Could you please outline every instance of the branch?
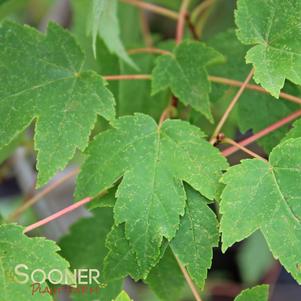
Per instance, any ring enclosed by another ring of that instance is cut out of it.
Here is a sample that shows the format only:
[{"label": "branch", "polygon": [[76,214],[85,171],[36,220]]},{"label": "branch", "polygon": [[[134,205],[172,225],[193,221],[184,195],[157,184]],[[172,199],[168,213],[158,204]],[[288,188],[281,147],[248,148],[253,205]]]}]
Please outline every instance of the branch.
[{"label": "branch", "polygon": [[[275,123],[259,132],[248,138],[240,142],[239,141],[239,146],[246,146],[263,137],[283,126],[291,122],[301,116],[301,110],[298,110],[290,115]],[[225,157],[227,157],[238,151],[240,149],[236,146],[233,146],[227,149],[221,152]]]},{"label": "branch", "polygon": [[234,146],[253,157],[264,161],[267,162],[268,162],[267,160],[256,153],[243,146],[231,139],[227,137],[225,137],[222,141],[222,143],[226,143]]},{"label": "branch", "polygon": [[157,48],[152,47],[148,47],[146,48],[139,48],[131,49],[127,51],[129,55],[144,53],[158,54],[165,55],[172,55],[172,52],[165,50]]},{"label": "branch", "polygon": [[186,21],[190,31],[193,37],[193,39],[198,40],[196,41],[200,40],[200,37],[197,32],[194,24],[193,23],[189,14],[187,14],[186,17]]},{"label": "branch", "polygon": [[216,141],[217,137],[228,118],[235,105],[244,91],[247,85],[251,79],[254,73],[254,69],[252,69],[248,75],[244,82],[237,93],[232,100],[229,105],[218,124],[210,140],[210,141],[213,145]]},{"label": "branch", "polygon": [[[103,76],[103,78],[109,81],[112,80],[151,80],[151,75],[141,75],[113,75]],[[209,81],[220,84],[236,87],[241,87],[245,84],[241,81],[215,76],[208,76]],[[155,48],[141,48],[135,49],[130,50],[132,54],[137,53],[156,53],[167,54],[172,55],[172,53],[166,50],[159,49]],[[293,102],[297,104],[301,105],[301,98],[284,92],[281,92],[279,95],[280,98]],[[256,91],[265,94],[271,94],[260,86],[252,84],[247,84],[244,89]]]},{"label": "branch", "polygon": [[140,18],[141,29],[144,41],[146,47],[153,47],[153,42],[152,35],[150,29],[149,22],[146,14],[144,10],[142,9],[140,9],[140,14],[139,12]]},{"label": "branch", "polygon": [[39,192],[27,201],[25,202],[19,207],[8,217],[8,221],[14,221],[18,219],[20,215],[43,198],[45,196],[60,186],[64,183],[71,178],[75,176],[79,173],[79,168],[76,168],[61,178],[55,181],[48,186],[46,188]]},{"label": "branch", "polygon": [[175,254],[174,255],[176,260],[186,281],[196,301],[202,301],[202,300],[193,282],[185,268],[181,263]]},{"label": "branch", "polygon": [[159,6],[149,3],[144,2],[137,0],[119,0],[125,3],[130,4],[135,6],[152,12],[169,18],[174,20],[178,20],[179,16],[178,13],[163,7]]},{"label": "branch", "polygon": [[123,80],[151,80],[151,75],[148,75],[138,74],[136,75],[113,75],[103,76],[104,79],[108,81]]},{"label": "branch", "polygon": [[[232,86],[237,87],[241,87],[243,84],[243,82],[226,78],[214,76],[208,76],[209,80],[216,83]],[[286,99],[290,101],[294,102],[298,104],[301,104],[301,98],[282,92],[279,95],[281,98]],[[269,92],[260,86],[252,84],[247,84],[246,87],[246,89],[257,91],[266,94],[270,94]]]},{"label": "branch", "polygon": [[44,225],[61,217],[68,213],[69,213],[82,206],[86,204],[92,200],[92,198],[88,197],[67,207],[50,216],[35,223],[28,226],[24,229],[23,233],[26,233]]},{"label": "branch", "polygon": [[186,18],[188,12],[188,8],[191,0],[183,0],[182,3],[179,14],[178,19],[176,35],[176,44],[180,44],[182,42],[184,34]]}]

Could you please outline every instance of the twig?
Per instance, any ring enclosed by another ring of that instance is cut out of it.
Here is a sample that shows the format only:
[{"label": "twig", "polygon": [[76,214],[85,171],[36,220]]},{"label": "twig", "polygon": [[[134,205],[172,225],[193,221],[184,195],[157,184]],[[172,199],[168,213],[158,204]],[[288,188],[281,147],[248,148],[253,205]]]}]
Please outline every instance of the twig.
[{"label": "twig", "polygon": [[[248,138],[238,143],[240,147],[241,146],[246,146],[263,137],[283,126],[287,124],[301,116],[301,110],[298,110],[290,115],[275,123],[259,132]],[[223,151],[222,152],[223,155],[227,157],[238,151],[240,149],[236,146],[232,146]]]},{"label": "twig", "polygon": [[[112,80],[151,80],[151,75],[146,74],[144,75],[112,75],[104,76],[105,79],[109,81]],[[222,84],[235,87],[242,87],[244,84],[244,82],[226,78],[214,76],[209,76],[208,79],[212,82],[219,83],[217,84]],[[280,98],[296,103],[300,105],[301,105],[301,98],[284,92],[281,92],[279,95]],[[269,94],[270,93],[260,86],[252,84],[247,84],[244,89],[256,91],[265,94]],[[160,52],[165,54],[169,54],[171,55],[173,53],[163,50],[159,49],[161,50],[155,50],[155,52]],[[145,52],[150,52],[152,51],[145,50],[141,50],[145,48],[140,48],[142,49],[138,51]]]},{"label": "twig", "polygon": [[186,17],[186,21],[190,30],[190,31],[192,35],[195,40],[199,40],[200,38],[193,23],[189,14],[187,14]]},{"label": "twig", "polygon": [[153,47],[153,41],[150,29],[149,24],[145,11],[142,9],[140,9],[140,19],[141,29],[143,36],[144,42],[146,47]]},{"label": "twig", "polygon": [[224,113],[215,130],[210,140],[210,141],[213,145],[216,141],[216,138],[219,133],[224,125],[235,105],[244,91],[247,85],[251,79],[254,73],[254,69],[252,69],[245,80],[243,84],[240,88],[239,90],[232,100]]},{"label": "twig", "polygon": [[[216,83],[232,86],[237,87],[241,87],[243,84],[243,82],[226,78],[214,76],[208,76],[209,80]],[[301,104],[301,98],[282,92],[281,92],[279,96],[284,99],[285,99],[289,100],[298,104]],[[269,94],[269,92],[260,86],[252,84],[247,84],[246,87],[246,89],[257,91],[265,94]]]},{"label": "twig", "polygon": [[148,75],[138,74],[136,75],[113,75],[103,76],[104,79],[109,81],[120,80],[151,80],[151,75]]},{"label": "twig", "polygon": [[119,0],[125,3],[133,5],[138,7],[152,12],[169,18],[174,20],[178,20],[178,13],[163,7],[159,6],[153,4],[140,1],[136,0]]},{"label": "twig", "polygon": [[185,268],[181,263],[175,254],[174,255],[176,260],[186,281],[196,301],[202,301],[202,300],[193,282]]},{"label": "twig", "polygon": [[158,54],[165,55],[172,55],[172,52],[165,50],[157,48],[152,47],[148,47],[146,48],[139,48],[131,49],[127,51],[129,55],[144,53]]},{"label": "twig", "polygon": [[75,176],[79,173],[79,168],[76,168],[61,178],[55,181],[44,189],[25,202],[19,207],[8,217],[8,221],[14,221],[24,212],[39,201],[45,196],[51,192],[71,178]]},{"label": "twig", "polygon": [[50,216],[35,223],[28,226],[24,229],[23,233],[26,233],[44,225],[63,216],[68,213],[69,213],[82,206],[86,204],[92,200],[92,198],[88,197],[67,207]]},{"label": "twig", "polygon": [[192,21],[196,21],[196,20],[206,9],[212,5],[212,2],[213,4],[215,0],[206,0],[204,1],[197,6],[193,11],[191,15]]},{"label": "twig", "polygon": [[199,37],[200,38],[201,38],[203,31],[204,28],[209,18],[210,14],[211,13],[213,4],[217,3],[216,2],[215,0],[206,0],[200,4],[199,7],[196,8],[192,14],[193,14],[192,20],[194,23],[197,29],[197,33]]},{"label": "twig", "polygon": [[226,143],[234,146],[238,148],[244,152],[255,158],[262,160],[266,162],[268,162],[267,160],[254,152],[243,146],[231,139],[227,137],[225,137],[222,141],[222,143]]},{"label": "twig", "polygon": [[178,19],[176,34],[176,44],[180,44],[182,41],[184,34],[185,26],[186,16],[188,12],[188,8],[191,0],[183,0],[182,3],[179,14]]}]

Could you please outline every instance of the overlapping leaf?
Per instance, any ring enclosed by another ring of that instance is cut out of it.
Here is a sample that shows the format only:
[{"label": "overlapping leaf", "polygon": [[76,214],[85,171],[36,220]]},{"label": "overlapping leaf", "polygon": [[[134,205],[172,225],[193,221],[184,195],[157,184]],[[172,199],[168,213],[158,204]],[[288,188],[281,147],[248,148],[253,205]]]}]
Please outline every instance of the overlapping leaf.
[{"label": "overlapping leaf", "polygon": [[[62,256],[68,260],[73,269],[95,269],[99,271],[100,278],[98,278],[99,286],[99,290],[89,294],[81,294],[75,293],[72,297],[74,301],[78,300],[82,301],[95,300],[112,300],[120,290],[122,286],[122,280],[115,281],[107,283],[104,279],[103,274],[103,261],[106,254],[105,242],[107,234],[110,232],[113,224],[113,214],[111,208],[99,208],[92,211],[94,216],[90,218],[86,218],[82,219],[71,227],[70,233],[61,240],[59,244],[62,250],[61,252]],[[98,286],[98,283],[92,282],[91,285],[93,288]]]},{"label": "overlapping leaf", "polygon": [[[270,95],[250,90],[245,90],[231,114],[227,124],[232,121],[232,125],[236,130],[237,124],[241,132],[245,132],[251,129],[255,133],[260,131],[281,119],[287,116],[294,111],[298,109],[298,105],[282,99],[279,101]],[[243,82],[250,71],[250,66],[245,64],[245,54],[247,50],[247,46],[241,44],[235,35],[234,29],[217,35],[208,42],[209,46],[215,48],[225,56],[226,60],[226,64],[210,66],[208,70],[211,75],[233,79]],[[229,103],[237,92],[239,88],[218,84],[213,84],[211,98],[216,101],[214,104],[215,111],[220,110],[222,114]],[[283,126],[277,130],[258,140],[259,145],[268,153],[277,145],[288,131],[288,126]],[[286,85],[285,92],[294,94],[299,92],[290,85]]]},{"label": "overlapping leaf", "polygon": [[300,184],[301,178],[301,138],[296,139],[289,139],[278,146],[270,153],[269,164],[260,159],[244,160],[238,165],[230,168],[221,180],[227,185],[222,193],[221,210],[222,216],[221,223],[221,227],[223,246],[224,251],[235,242],[243,239],[258,229],[262,232],[275,258],[279,259],[283,265],[300,284],[301,282],[301,272],[300,268],[301,258],[301,252],[300,248],[301,240],[301,188]]},{"label": "overlapping leaf", "polygon": [[145,281],[161,300],[166,301],[173,301],[179,299],[184,286],[185,281],[178,264],[173,253],[170,248],[167,248],[163,256],[160,260],[156,267],[153,268]]},{"label": "overlapping leaf", "polygon": [[268,301],[269,293],[269,286],[267,285],[261,285],[253,288],[244,290],[240,295],[236,297],[234,301]]},{"label": "overlapping leaf", "polygon": [[301,136],[301,119],[299,119],[293,123],[293,127],[292,128],[287,134],[284,138],[284,140],[286,140],[292,138],[300,138]]},{"label": "overlapping leaf", "polygon": [[92,34],[94,55],[96,55],[96,39],[98,35],[102,38],[110,51],[118,56],[131,66],[135,68],[135,64],[129,56],[126,51],[121,41],[120,36],[119,22],[117,16],[117,10],[118,0],[92,0],[90,6],[91,4],[91,14],[89,19],[88,28],[89,32]]},{"label": "overlapping leaf", "polygon": [[[0,226],[0,299],[4,301],[25,301],[32,300],[37,301],[52,300],[52,297],[48,293],[43,294],[37,293],[32,296],[32,289],[31,285],[34,281],[29,277],[32,272],[37,269],[40,269],[44,271],[47,276],[52,269],[58,269],[63,275],[69,268],[69,263],[57,254],[59,250],[56,244],[52,241],[47,240],[43,238],[29,238],[23,234],[23,228],[13,224],[5,224]],[[24,283],[20,283],[20,281],[26,281],[25,276],[15,274],[15,267],[21,264],[25,265],[29,268],[27,270],[23,265],[22,273],[25,272],[28,276],[28,282]],[[35,281],[42,280],[42,278],[38,278],[42,273],[35,273]],[[52,273],[52,280],[58,281],[57,274]],[[46,282],[40,286],[44,290],[47,286]]]},{"label": "overlapping leaf", "polygon": [[182,181],[186,182],[209,199],[213,199],[219,186],[218,181],[222,171],[227,167],[226,161],[215,148],[205,141],[203,133],[197,128],[185,122],[177,120],[168,120],[158,127],[152,118],[141,113],[134,116],[122,117],[113,123],[113,129],[101,133],[89,147],[87,159],[78,178],[76,196],[80,198],[87,195],[94,196],[103,190],[109,187],[120,178],[124,177],[117,190],[117,200],[114,210],[116,224],[125,223],[126,236],[136,254],[139,266],[145,276],[153,265],[157,262],[160,252],[160,246],[164,237],[170,240],[174,237],[180,222],[180,216],[184,214],[185,202],[186,197]]},{"label": "overlapping leaf", "polygon": [[34,120],[36,120],[35,147],[38,151],[37,166],[39,172],[38,185],[44,184],[58,169],[62,169],[73,156],[77,148],[84,150],[87,146],[89,135],[98,115],[111,120],[114,116],[114,100],[112,95],[105,87],[104,81],[94,72],[81,72],[84,57],[74,38],[66,31],[54,24],[50,24],[46,36],[27,26],[22,26],[5,21],[0,28],[0,149],[8,144]]},{"label": "overlapping leaf", "polygon": [[300,72],[301,64],[301,13],[301,0],[240,0],[237,2],[236,23],[238,27],[238,37],[243,44],[255,46],[248,51],[246,58],[247,63],[252,63],[255,68],[255,72],[254,79],[259,83],[274,96],[278,98],[280,91],[284,86],[285,78],[297,84],[301,84],[301,76]]},{"label": "overlapping leaf", "polygon": [[152,94],[156,94],[158,92],[169,88],[176,97],[185,105],[189,105],[197,111],[202,113],[211,123],[213,120],[210,107],[209,94],[211,87],[206,69],[207,66],[216,63],[223,62],[223,56],[215,50],[208,47],[203,43],[186,41],[176,47],[172,55],[163,55],[158,58],[152,74]]},{"label": "overlapping leaf", "polygon": [[114,301],[132,301],[125,291],[122,291]]},{"label": "overlapping leaf", "polygon": [[184,267],[186,267],[191,277],[200,288],[203,288],[207,274],[207,269],[210,269],[213,254],[212,247],[217,247],[219,239],[218,222],[214,213],[207,205],[208,200],[198,193],[190,188],[187,188],[187,205],[185,214],[181,221],[180,227],[171,243],[171,248]]}]

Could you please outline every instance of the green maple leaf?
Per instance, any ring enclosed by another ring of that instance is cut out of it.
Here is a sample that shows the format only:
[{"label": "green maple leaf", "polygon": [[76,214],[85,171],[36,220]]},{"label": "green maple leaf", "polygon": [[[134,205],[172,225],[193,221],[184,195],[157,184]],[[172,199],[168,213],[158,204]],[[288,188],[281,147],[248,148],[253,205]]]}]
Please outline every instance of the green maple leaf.
[{"label": "green maple leaf", "polygon": [[132,301],[125,291],[122,291],[114,301]]},{"label": "green maple leaf", "polygon": [[[69,261],[72,269],[97,269],[100,274],[98,281],[100,282],[99,293],[83,294],[74,293],[72,296],[73,300],[77,300],[84,301],[100,299],[101,300],[112,300],[120,290],[122,286],[122,280],[119,280],[107,283],[104,281],[103,272],[103,263],[106,253],[105,243],[107,234],[110,232],[113,225],[113,213],[111,208],[100,208],[92,211],[94,217],[88,218],[83,218],[71,227],[69,234],[62,238],[59,244],[61,248],[61,255]],[[92,286],[97,286],[97,283],[93,282]]]},{"label": "green maple leaf", "polygon": [[203,288],[207,274],[207,269],[210,268],[213,255],[212,248],[218,246],[219,237],[218,224],[215,214],[207,205],[208,201],[200,194],[188,187],[187,192],[187,205],[185,214],[181,221],[180,227],[175,237],[171,242],[171,248],[176,256],[177,256],[182,265],[186,267],[191,277],[200,288]]},{"label": "green maple leaf", "polygon": [[91,14],[89,18],[88,31],[92,34],[93,42],[93,49],[95,57],[96,55],[96,42],[98,34],[111,52],[115,54],[124,61],[132,67],[136,68],[136,66],[132,59],[128,55],[120,39],[120,31],[118,19],[117,14],[117,10],[118,0],[91,0]]},{"label": "green maple leaf", "polygon": [[166,301],[171,301],[178,300],[185,285],[185,281],[181,271],[173,253],[170,248],[167,248],[163,256],[160,260],[158,264],[152,269],[145,281],[160,299]]},{"label": "green maple leaf", "polygon": [[301,178],[301,155],[300,151],[301,145],[301,138],[287,140],[275,148],[271,153],[268,163],[258,159],[243,160],[239,165],[230,168],[221,180],[226,186],[222,194],[220,208],[222,214],[221,227],[223,246],[223,251],[236,242],[246,238],[258,229],[260,229],[266,240],[275,258],[280,260],[283,265],[300,284],[301,282],[301,272],[300,268],[301,260],[301,252],[300,248],[301,240],[301,208],[300,204],[301,198],[301,188],[300,184]]},{"label": "green maple leaf", "polygon": [[158,58],[152,73],[152,94],[156,94],[160,91],[170,88],[172,92],[183,104],[188,105],[205,116],[209,121],[213,122],[213,118],[211,113],[209,96],[208,95],[211,90],[211,85],[208,79],[206,67],[212,64],[223,62],[223,56],[218,52],[212,48],[207,47],[204,43],[186,41],[176,47],[172,55],[163,55]]},{"label": "green maple leaf", "polygon": [[[69,269],[69,263],[56,253],[61,249],[52,241],[47,240],[43,238],[29,238],[23,234],[23,228],[14,224],[4,224],[0,226],[0,299],[4,301],[24,301],[33,300],[37,301],[44,300],[52,300],[52,297],[48,294],[43,294],[37,293],[32,296],[32,289],[31,285],[33,282],[30,277],[31,273],[37,269],[42,269],[47,275],[52,269],[57,269],[63,273]],[[26,273],[29,277],[28,283],[19,283],[17,280],[23,281],[24,276],[19,276],[15,274],[15,267],[20,264],[26,265],[28,269],[22,269],[22,273]],[[52,279],[56,281],[58,280],[55,273],[52,274]],[[43,290],[48,285],[44,283],[41,286]],[[38,275],[42,275],[37,272],[35,280],[38,281]]]},{"label": "green maple leaf", "polygon": [[293,123],[293,127],[287,134],[284,138],[283,140],[287,140],[291,138],[297,138],[301,137],[301,119],[299,119]]},{"label": "green maple leaf", "polygon": [[236,23],[238,27],[237,36],[244,45],[256,45],[248,51],[246,58],[247,63],[252,63],[255,68],[255,72],[254,79],[259,83],[275,97],[279,97],[280,91],[284,85],[285,78],[297,84],[301,84],[301,76],[300,72],[301,64],[301,30],[300,26],[301,20],[301,0],[239,0],[237,4],[236,19]]},{"label": "green maple leaf", "polygon": [[267,285],[259,285],[261,286],[257,286],[250,289],[247,289],[241,292],[241,294],[236,297],[234,301],[268,301],[269,293],[269,286]]},{"label": "green maple leaf", "polygon": [[82,168],[77,184],[77,199],[87,195],[94,196],[111,186],[119,179],[123,177],[116,194],[117,200],[114,209],[115,224],[125,223],[126,235],[137,256],[138,263],[145,276],[158,259],[163,236],[169,240],[174,237],[180,222],[180,216],[184,214],[186,196],[182,181],[187,182],[195,189],[211,200],[215,197],[219,185],[218,180],[222,172],[227,166],[227,162],[214,147],[204,140],[204,134],[197,128],[184,121],[176,120],[167,120],[159,128],[151,117],[141,114],[133,116],[123,117],[112,123],[113,128],[98,135],[88,149],[88,157]]},{"label": "green maple leaf", "polygon": [[66,31],[57,25],[50,23],[46,36],[27,26],[22,26],[5,21],[0,28],[0,114],[0,149],[8,144],[34,120],[36,120],[35,147],[38,152],[37,160],[38,178],[38,186],[47,182],[58,169],[62,169],[73,156],[77,148],[84,150],[87,146],[89,135],[98,115],[101,115],[107,119],[114,119],[114,100],[112,95],[105,87],[105,83],[100,76],[91,71],[81,71],[84,56],[73,37]]},{"label": "green maple leaf", "polygon": [[136,258],[135,253],[131,247],[125,235],[124,225],[120,225],[112,228],[111,232],[107,235],[106,246],[108,252],[104,260],[104,266],[103,270],[105,281],[112,281],[127,277],[128,276],[137,281],[144,277],[139,268]]},{"label": "green maple leaf", "polygon": [[[230,121],[232,121],[232,132],[225,135],[234,136],[238,124],[240,132],[245,132],[251,129],[255,133],[260,131],[283,118],[298,109],[298,105],[284,100],[277,100],[270,95],[250,90],[245,90],[241,96],[230,117]],[[231,29],[215,36],[207,43],[212,47],[224,55],[226,59],[226,64],[215,65],[208,68],[209,73],[213,75],[228,78],[232,78],[243,82],[251,70],[245,63],[245,53],[249,47],[240,43],[235,34],[234,30]],[[218,101],[213,104],[215,111],[219,111],[223,113],[226,108],[237,92],[239,88],[212,83],[212,93],[211,98]],[[284,126],[262,138],[258,140],[259,145],[268,153],[278,144],[287,132],[288,127]],[[285,92],[292,94],[296,94],[294,90],[290,85],[286,85]]]}]

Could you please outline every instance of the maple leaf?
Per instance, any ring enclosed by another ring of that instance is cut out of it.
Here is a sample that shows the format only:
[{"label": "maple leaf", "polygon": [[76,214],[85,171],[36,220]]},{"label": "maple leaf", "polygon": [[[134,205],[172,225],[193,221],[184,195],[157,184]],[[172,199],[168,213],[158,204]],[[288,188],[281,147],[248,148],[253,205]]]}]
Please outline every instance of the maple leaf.
[{"label": "maple leaf", "polygon": [[197,192],[190,188],[187,188],[187,202],[186,211],[175,237],[170,244],[171,248],[183,266],[185,266],[194,282],[201,288],[203,288],[207,274],[207,269],[210,268],[213,255],[213,247],[217,247],[219,239],[218,222],[215,214],[208,206],[208,200]]},{"label": "maple leaf", "polygon": [[150,272],[148,276],[145,281],[160,299],[166,301],[173,301],[179,299],[181,293],[185,285],[185,280],[173,253],[170,248],[166,248],[165,252],[159,262]]},{"label": "maple leaf", "polygon": [[301,119],[297,119],[299,120],[296,120],[293,124],[292,128],[287,134],[284,138],[283,141],[286,140],[293,138],[300,138],[301,136]]},{"label": "maple leaf", "polygon": [[[52,297],[48,294],[42,294],[38,293],[33,296],[31,284],[40,280],[41,273],[35,273],[36,281],[34,281],[29,277],[34,270],[39,269],[43,270],[47,276],[51,270],[58,269],[63,275],[69,268],[69,263],[57,254],[60,249],[54,242],[43,238],[29,238],[23,234],[23,228],[14,224],[4,224],[0,226],[0,299],[4,301],[23,301],[34,300],[38,301],[43,300],[52,300]],[[23,281],[25,276],[20,276],[15,273],[15,268],[21,264],[27,266],[27,269],[21,272],[28,275],[28,283],[21,283],[17,280]],[[51,279],[54,281],[59,281],[58,274],[52,273]],[[45,290],[48,286],[45,283],[41,285],[41,289]],[[70,271],[70,280],[72,279]]]},{"label": "maple leaf", "polygon": [[114,118],[114,99],[111,93],[105,87],[105,83],[100,76],[91,71],[82,71],[84,56],[74,38],[66,31],[57,25],[50,23],[46,36],[32,28],[5,21],[0,28],[0,114],[0,149],[8,144],[34,120],[36,120],[35,147],[38,152],[37,158],[38,180],[38,186],[44,184],[54,175],[57,170],[64,168],[77,149],[84,150],[87,146],[90,133],[98,114],[109,120]]},{"label": "maple leaf", "polygon": [[211,90],[211,85],[208,78],[206,67],[215,63],[223,62],[224,58],[221,54],[212,48],[207,47],[204,43],[197,42],[185,41],[176,47],[172,55],[163,55],[158,58],[152,73],[152,94],[156,94],[160,91],[170,88],[172,92],[183,104],[188,105],[205,116],[209,121],[213,122],[213,118],[211,113],[209,96],[208,95]]},{"label": "maple leaf", "polygon": [[125,291],[122,291],[114,301],[132,301]]},{"label": "maple leaf", "polygon": [[234,301],[268,301],[269,290],[269,286],[267,285],[259,285],[261,286],[257,286],[250,289],[247,289],[243,291],[236,297]]},{"label": "maple leaf", "polygon": [[246,62],[254,65],[255,69],[254,80],[259,83],[275,97],[279,97],[280,91],[284,87],[285,78],[297,84],[301,84],[301,75],[300,71],[301,65],[301,13],[301,0],[238,0],[235,20],[238,27],[237,36],[244,45],[256,45],[248,51],[246,57]]},{"label": "maple leaf", "polygon": [[118,0],[91,0],[91,11],[89,20],[88,25],[88,31],[92,34],[94,55],[96,56],[96,40],[98,35],[102,38],[109,50],[120,58],[132,67],[137,68],[136,64],[132,60],[127,53],[120,39],[120,35],[119,22],[117,16],[117,12]]},{"label": "maple leaf", "polygon": [[[59,245],[61,248],[60,254],[67,259],[73,269],[95,269],[99,271],[100,275],[98,281],[100,282],[99,291],[91,294],[80,294],[76,293],[72,294],[72,298],[74,301],[78,300],[82,301],[95,300],[99,297],[99,300],[112,300],[120,290],[122,286],[122,279],[107,283],[103,279],[103,261],[106,254],[105,243],[107,234],[110,232],[113,225],[113,215],[112,208],[99,208],[91,211],[94,217],[80,219],[81,220],[71,226],[70,233],[65,236],[60,240]],[[97,286],[97,283],[92,282],[92,286]]]},{"label": "maple leaf", "polygon": [[115,224],[125,223],[125,229],[126,235],[137,256],[138,264],[146,276],[151,267],[156,263],[160,253],[160,246],[164,237],[170,240],[174,237],[180,223],[180,216],[184,214],[186,196],[182,181],[187,182],[195,189],[211,200],[215,197],[219,185],[218,181],[222,172],[227,166],[227,162],[211,144],[204,140],[204,134],[197,128],[184,121],[176,120],[167,120],[159,128],[151,117],[141,114],[133,116],[122,117],[112,123],[113,128],[98,135],[88,149],[88,157],[78,178],[76,196],[80,199],[84,195],[94,196],[113,185],[117,180],[123,177],[116,194],[117,200],[114,209]]},{"label": "maple leaf", "polygon": [[[259,91],[245,90],[231,114],[227,123],[232,126],[230,130],[224,129],[226,136],[234,136],[238,126],[241,132],[244,133],[251,129],[254,134],[287,116],[298,109],[299,105],[283,100],[278,100],[269,94],[260,93]],[[248,46],[242,45],[237,38],[233,29],[231,29],[215,36],[209,40],[208,45],[212,47],[224,55],[226,59],[226,63],[208,67],[208,72],[213,75],[228,78],[232,78],[243,82],[250,71],[250,67],[245,64],[245,56]],[[224,111],[237,92],[239,88],[212,83],[212,91],[211,98],[217,102],[213,103],[213,111],[225,112]],[[264,148],[265,152],[268,153],[279,143],[289,129],[286,125],[270,133],[266,136],[258,140],[259,145]],[[292,94],[298,94],[298,90],[291,85],[287,84],[284,89],[285,92]]]},{"label": "maple leaf", "polygon": [[301,252],[300,248],[301,240],[301,209],[300,205],[301,197],[301,188],[300,184],[301,178],[301,155],[300,151],[301,145],[301,138],[296,139],[290,139],[282,143],[273,150],[270,155],[269,162],[258,159],[243,160],[241,164],[231,167],[222,178],[222,182],[227,184],[222,194],[220,208],[222,214],[221,227],[223,245],[222,247],[223,251],[236,242],[241,240],[247,237],[258,229],[262,232],[274,257],[279,260],[298,282],[301,283],[301,273],[300,269],[301,257]]}]

